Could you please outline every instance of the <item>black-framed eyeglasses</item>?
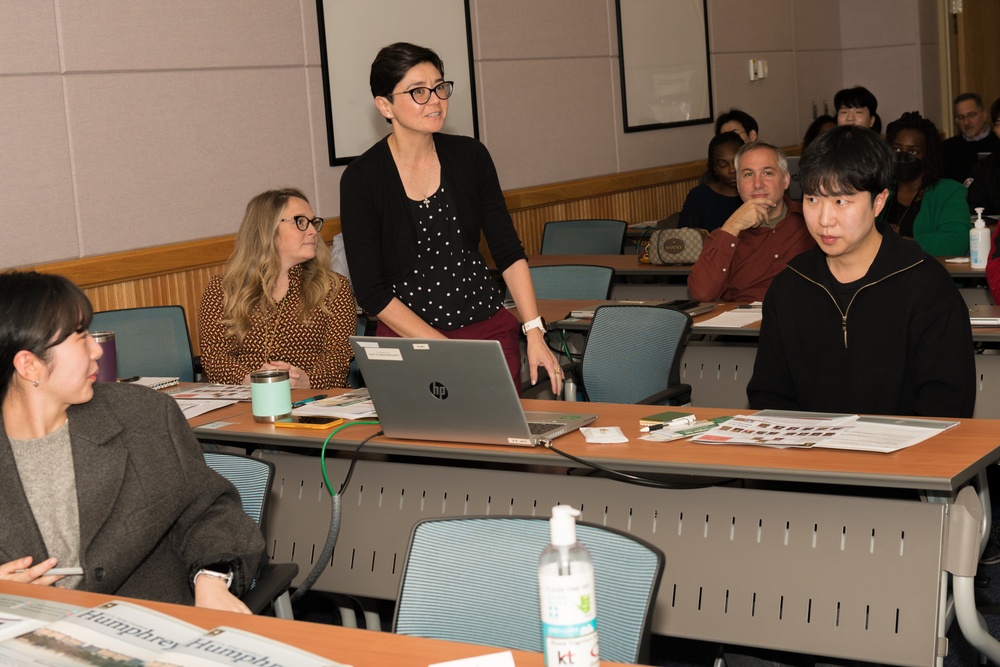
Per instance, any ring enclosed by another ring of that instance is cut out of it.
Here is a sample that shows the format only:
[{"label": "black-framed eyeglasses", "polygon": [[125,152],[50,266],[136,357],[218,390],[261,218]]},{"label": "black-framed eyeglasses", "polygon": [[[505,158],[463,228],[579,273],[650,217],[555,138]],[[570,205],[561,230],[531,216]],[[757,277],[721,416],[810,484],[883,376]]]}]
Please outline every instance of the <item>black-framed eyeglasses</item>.
[{"label": "black-framed eyeglasses", "polygon": [[317,232],[321,231],[324,224],[324,219],[321,217],[316,217],[312,219],[302,215],[287,219],[280,219],[280,222],[293,221],[298,229],[301,231],[306,231],[310,223],[313,225]]},{"label": "black-framed eyeglasses", "polygon": [[430,101],[432,92],[441,100],[447,100],[452,95],[454,88],[454,81],[443,81],[432,88],[424,87],[418,87],[397,93],[390,93],[387,97],[391,100],[394,95],[408,93],[416,104],[421,105],[425,105]]}]

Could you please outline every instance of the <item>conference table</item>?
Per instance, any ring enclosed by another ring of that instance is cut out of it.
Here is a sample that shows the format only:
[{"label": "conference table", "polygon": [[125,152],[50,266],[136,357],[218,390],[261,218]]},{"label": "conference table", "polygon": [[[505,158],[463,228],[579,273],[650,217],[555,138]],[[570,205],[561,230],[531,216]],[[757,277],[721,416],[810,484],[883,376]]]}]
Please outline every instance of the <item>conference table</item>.
[{"label": "conference table", "polygon": [[[323,624],[246,615],[73,590],[0,581],[0,595],[12,595],[59,602],[84,607],[92,607],[114,600],[124,600],[144,606],[208,630],[221,626],[236,628],[288,644],[331,660],[357,667],[425,667],[434,663],[490,655],[506,649],[385,633],[375,637],[368,631]],[[544,666],[542,654],[524,651],[511,651],[516,667]]]},{"label": "conference table", "polygon": [[[583,460],[666,483],[666,488],[628,484],[598,474],[550,449],[375,438],[365,445],[343,498],[343,518],[335,555],[317,582],[317,588],[352,595],[394,600],[412,525],[422,518],[471,515],[548,515],[555,504],[570,504],[582,510],[582,520],[625,531],[659,546],[667,556],[651,629],[665,635],[903,665],[940,665],[949,614],[949,583],[961,628],[972,643],[1000,661],[1000,646],[986,635],[975,614],[972,582],[988,518],[988,498],[981,499],[970,484],[1000,455],[1000,421],[969,420],[925,442],[890,454],[812,449],[795,450],[639,440],[638,419],[658,410],[644,406],[523,400],[524,409],[598,414],[595,427],[620,427],[628,444],[591,444],[578,431],[555,441],[556,448]],[[192,419],[195,435],[204,441],[247,449],[277,465],[279,484],[268,516],[268,542],[277,561],[296,561],[305,573],[326,538],[330,504],[317,456],[302,455],[318,450],[329,433],[275,427],[253,422],[246,403]],[[360,440],[377,432],[375,426],[358,425],[331,436],[326,463],[332,485],[340,487]],[[693,408],[698,417],[733,415],[737,410]],[[295,399],[315,392],[296,390]]]}]

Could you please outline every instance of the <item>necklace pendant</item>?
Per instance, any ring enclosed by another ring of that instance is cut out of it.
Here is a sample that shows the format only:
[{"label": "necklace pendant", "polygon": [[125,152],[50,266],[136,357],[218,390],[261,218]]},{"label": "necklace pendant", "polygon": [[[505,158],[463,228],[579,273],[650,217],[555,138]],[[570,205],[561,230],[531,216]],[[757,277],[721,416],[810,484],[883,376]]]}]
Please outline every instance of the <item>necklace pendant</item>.
[{"label": "necklace pendant", "polygon": [[429,207],[430,202],[428,198],[426,197],[425,197],[422,202],[424,205],[425,206]]}]

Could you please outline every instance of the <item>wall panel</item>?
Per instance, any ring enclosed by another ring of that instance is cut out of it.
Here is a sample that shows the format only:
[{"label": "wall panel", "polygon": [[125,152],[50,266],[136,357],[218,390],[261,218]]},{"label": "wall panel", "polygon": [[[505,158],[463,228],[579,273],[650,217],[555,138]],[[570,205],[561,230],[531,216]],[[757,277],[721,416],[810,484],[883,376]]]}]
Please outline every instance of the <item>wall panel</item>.
[{"label": "wall panel", "polygon": [[313,169],[309,160],[311,140],[308,109],[297,101],[305,98],[304,70],[289,67],[232,71],[171,71],[148,74],[80,75],[66,79],[70,125],[79,196],[78,207],[84,255],[93,255],[235,232],[249,198],[269,188],[296,185],[312,190]]},{"label": "wall panel", "polygon": [[79,241],[77,231],[69,146],[60,77],[52,75],[0,77],[0,206],[4,220],[0,224],[3,234],[0,244],[0,267],[79,256]]},{"label": "wall panel", "polygon": [[282,65],[303,65],[304,57],[300,0],[241,0],[237,2],[206,2],[202,0],[173,0],[166,2],[107,0],[61,0],[58,14],[66,71],[95,72],[178,69],[235,68]]}]

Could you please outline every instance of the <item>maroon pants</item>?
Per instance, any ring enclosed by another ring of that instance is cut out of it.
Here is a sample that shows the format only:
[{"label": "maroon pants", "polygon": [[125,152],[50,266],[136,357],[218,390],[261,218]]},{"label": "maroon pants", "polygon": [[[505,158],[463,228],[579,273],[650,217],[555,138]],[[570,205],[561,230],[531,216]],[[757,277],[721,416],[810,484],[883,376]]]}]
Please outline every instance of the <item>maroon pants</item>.
[{"label": "maroon pants", "polygon": [[[496,340],[500,342],[515,387],[520,395],[521,377],[521,361],[519,341],[520,326],[516,319],[505,308],[501,308],[496,314],[483,321],[448,331],[436,330],[451,339],[474,340]],[[383,323],[379,321],[376,332],[376,336],[399,337],[397,333]]]}]

